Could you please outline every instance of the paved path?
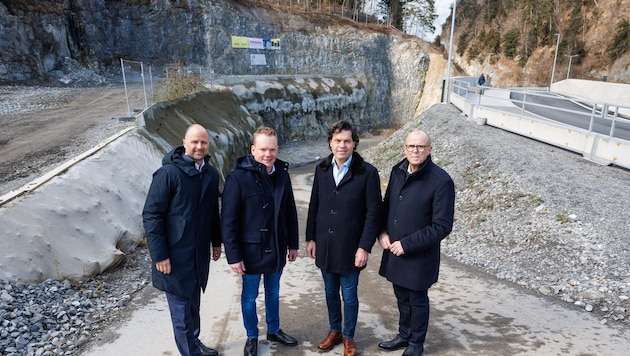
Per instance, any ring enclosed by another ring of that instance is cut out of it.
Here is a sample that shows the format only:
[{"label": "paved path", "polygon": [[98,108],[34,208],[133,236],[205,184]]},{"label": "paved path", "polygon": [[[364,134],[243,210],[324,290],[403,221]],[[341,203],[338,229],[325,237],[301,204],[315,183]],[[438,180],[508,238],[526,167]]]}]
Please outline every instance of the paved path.
[{"label": "paved path", "polygon": [[[440,280],[429,292],[432,304],[430,325],[424,355],[627,355],[630,348],[630,331],[627,325],[601,325],[597,316],[572,305],[535,294],[518,286],[501,281],[445,258],[442,264]],[[264,310],[259,298],[260,332],[259,355],[319,355],[315,346],[327,333],[327,317],[321,276],[313,261],[305,256],[303,245],[298,260],[285,268],[281,292],[281,311],[282,329],[299,339],[298,347],[289,348],[265,340]],[[133,312],[127,320],[121,320],[119,327],[102,336],[108,343],[91,344],[83,355],[177,355],[165,298],[161,292],[148,286],[131,303]],[[212,263],[209,287],[202,299],[202,341],[227,356],[242,355],[245,337],[240,310],[240,279],[230,270],[223,256],[217,263]],[[361,355],[398,355],[403,352],[385,352],[378,349],[378,342],[394,337],[397,326],[397,310],[391,285],[377,274],[381,250],[375,246],[367,269],[362,273],[359,287],[361,306],[356,336],[356,343]],[[313,169],[312,164],[292,170],[292,176],[301,222],[300,230],[303,235]],[[344,355],[341,344],[327,354],[332,355]]]}]

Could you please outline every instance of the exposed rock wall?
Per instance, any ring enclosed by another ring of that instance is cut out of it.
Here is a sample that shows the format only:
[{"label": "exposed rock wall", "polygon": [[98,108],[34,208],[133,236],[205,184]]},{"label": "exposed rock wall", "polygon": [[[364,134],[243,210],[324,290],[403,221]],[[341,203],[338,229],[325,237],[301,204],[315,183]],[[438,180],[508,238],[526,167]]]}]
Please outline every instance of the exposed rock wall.
[{"label": "exposed rock wall", "polygon": [[325,136],[327,126],[332,122],[339,120],[347,120],[354,122],[356,126],[366,129],[382,126],[384,120],[366,120],[370,116],[366,114],[367,94],[364,85],[353,77],[302,78],[288,79],[279,78],[275,80],[258,81],[232,85],[232,90],[250,111],[260,116],[266,125],[274,127],[278,133],[280,142],[284,143],[293,139],[319,139]]},{"label": "exposed rock wall", "polygon": [[[191,0],[125,1],[80,0],[26,1],[2,0],[0,7],[0,82],[56,81],[62,75],[78,81],[69,65],[76,62],[107,80],[120,73],[120,59],[140,61],[157,71],[163,66],[175,62],[201,66],[210,81],[220,76],[285,75],[316,75],[332,77],[353,77],[362,83],[366,98],[361,121],[366,129],[409,120],[414,114],[424,82],[427,60],[425,44],[416,39],[404,39],[400,36],[387,33],[382,27],[363,31],[344,19],[312,14],[310,19],[257,5],[223,0],[208,2]],[[236,49],[231,47],[231,36],[280,38],[281,50]],[[265,54],[267,66],[251,66],[249,54]]]}]

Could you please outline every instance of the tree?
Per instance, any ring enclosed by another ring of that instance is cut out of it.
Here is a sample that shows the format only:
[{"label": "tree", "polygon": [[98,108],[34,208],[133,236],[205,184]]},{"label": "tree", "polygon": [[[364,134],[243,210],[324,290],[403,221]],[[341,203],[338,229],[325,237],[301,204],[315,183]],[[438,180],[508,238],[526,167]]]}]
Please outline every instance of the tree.
[{"label": "tree", "polygon": [[514,58],[517,53],[518,44],[519,40],[519,32],[517,29],[513,29],[503,34],[502,47],[502,52],[506,58]]},{"label": "tree", "polygon": [[421,36],[427,32],[431,33],[435,31],[434,23],[437,17],[435,10],[434,0],[405,0],[403,4],[403,16],[405,20],[405,27],[404,25],[405,32]]},{"label": "tree", "polygon": [[434,0],[383,0],[389,9],[391,24],[395,27],[404,29],[408,33],[416,34],[417,35],[435,31],[434,23],[437,17]]},{"label": "tree", "polygon": [[607,52],[609,56],[612,60],[618,59],[630,49],[630,21],[624,19],[617,23],[615,34],[611,41],[607,47]]}]

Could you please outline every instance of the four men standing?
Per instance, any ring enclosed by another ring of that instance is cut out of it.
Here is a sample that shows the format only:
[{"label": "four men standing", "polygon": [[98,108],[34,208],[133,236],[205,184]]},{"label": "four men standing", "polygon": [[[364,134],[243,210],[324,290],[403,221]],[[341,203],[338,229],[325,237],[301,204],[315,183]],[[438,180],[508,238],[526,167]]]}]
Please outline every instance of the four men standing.
[{"label": "four men standing", "polygon": [[[143,212],[144,226],[153,263],[153,285],[166,292],[177,346],[182,355],[218,355],[199,341],[199,307],[200,293],[207,283],[211,243],[215,262],[220,256],[222,239],[230,268],[242,277],[241,307],[247,336],[244,352],[246,356],[257,355],[258,323],[256,304],[260,280],[264,279],[267,340],[290,346],[296,346],[298,341],[281,330],[279,315],[279,294],[280,280],[286,260],[295,261],[298,254],[298,218],[287,163],[278,159],[278,137],[273,129],[264,126],[256,130],[250,154],[237,160],[235,169],[227,176],[223,193],[220,223],[218,203],[218,172],[208,165],[208,134],[202,126],[194,124],[187,129],[183,147],[176,148],[164,158],[163,165],[154,175]],[[316,346],[323,353],[344,341],[344,356],[357,355],[354,337],[359,307],[357,288],[360,272],[366,265],[376,237],[384,250],[379,273],[392,282],[400,314],[398,335],[392,340],[379,343],[379,347],[390,351],[405,348],[404,356],[421,355],[428,324],[429,310],[428,289],[438,278],[441,240],[450,234],[453,223],[455,190],[453,182],[447,173],[432,162],[430,155],[432,148],[429,136],[424,131],[413,131],[407,137],[404,147],[406,158],[393,167],[383,204],[378,172],[355,151],[359,141],[358,134],[348,121],[338,121],[328,128],[328,143],[332,153],[316,166],[306,227],[307,253],[321,270],[324,282],[329,322],[328,336]]]}]

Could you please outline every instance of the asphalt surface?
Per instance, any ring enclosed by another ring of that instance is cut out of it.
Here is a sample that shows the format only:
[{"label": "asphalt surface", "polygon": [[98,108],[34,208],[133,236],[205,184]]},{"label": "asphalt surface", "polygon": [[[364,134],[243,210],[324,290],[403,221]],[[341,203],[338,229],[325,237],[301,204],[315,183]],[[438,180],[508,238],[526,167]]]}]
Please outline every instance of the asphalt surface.
[{"label": "asphalt surface", "polygon": [[[431,317],[424,355],[627,355],[630,348],[630,332],[624,324],[601,324],[598,316],[579,307],[537,294],[516,285],[499,280],[444,257],[441,267],[440,281],[430,289]],[[282,280],[281,299],[281,326],[285,332],[296,337],[300,343],[295,347],[289,347],[266,341],[262,294],[258,303],[260,322],[259,355],[318,355],[316,345],[328,332],[325,300],[321,276],[313,261],[304,255],[304,236],[300,236],[302,243],[299,260],[286,266]],[[88,345],[83,355],[178,355],[172,334],[167,304],[163,293],[147,286],[130,304],[128,316],[96,341]],[[245,338],[240,309],[240,279],[230,270],[223,255],[218,262],[212,263],[209,286],[202,298],[202,342],[219,350],[221,355],[242,355]],[[378,349],[378,343],[396,335],[398,314],[391,284],[377,274],[382,250],[375,244],[366,269],[361,274],[359,289],[361,306],[355,339],[360,355],[399,355],[403,351],[389,352]],[[313,164],[291,169],[293,183],[303,235],[314,168]],[[343,346],[339,345],[327,354],[343,356]]]}]

